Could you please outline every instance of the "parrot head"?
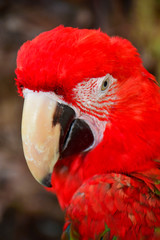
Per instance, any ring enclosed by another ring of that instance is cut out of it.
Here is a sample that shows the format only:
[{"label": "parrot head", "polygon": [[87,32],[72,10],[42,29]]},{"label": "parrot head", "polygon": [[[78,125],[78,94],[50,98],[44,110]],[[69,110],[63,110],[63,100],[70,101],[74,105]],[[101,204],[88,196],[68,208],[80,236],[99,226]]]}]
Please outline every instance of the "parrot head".
[{"label": "parrot head", "polygon": [[45,186],[50,187],[54,184],[51,179],[52,172],[56,171],[56,167],[61,168],[65,165],[69,168],[78,158],[78,165],[82,170],[83,180],[94,175],[109,172],[114,172],[129,173],[149,169],[155,162],[153,161],[159,154],[160,145],[159,140],[160,126],[159,122],[160,116],[160,111],[159,90],[154,78],[143,66],[141,60],[137,51],[128,40],[117,37],[110,37],[99,30],[78,29],[74,28],[60,26],[50,31],[45,32],[41,34],[34,39],[23,44],[18,53],[16,75],[17,75],[16,82],[19,94],[24,97],[24,104],[22,122],[22,139],[24,152],[27,163],[32,173],[36,180]]}]

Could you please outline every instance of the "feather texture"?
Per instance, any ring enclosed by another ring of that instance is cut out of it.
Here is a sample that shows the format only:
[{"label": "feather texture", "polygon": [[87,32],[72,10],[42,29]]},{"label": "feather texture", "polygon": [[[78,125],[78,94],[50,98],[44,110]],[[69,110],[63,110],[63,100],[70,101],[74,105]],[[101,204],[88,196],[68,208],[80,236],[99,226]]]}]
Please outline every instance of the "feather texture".
[{"label": "feather texture", "polygon": [[[93,239],[98,240],[111,239],[132,240],[136,239],[141,240],[149,239],[154,240],[160,239],[160,172],[159,168],[160,150],[160,91],[155,79],[143,66],[141,59],[136,49],[128,40],[117,37],[110,37],[99,30],[94,30],[67,28],[61,26],[41,34],[31,41],[27,41],[18,52],[16,73],[17,77],[16,82],[19,93],[23,97],[23,89],[27,88],[34,91],[53,92],[66,104],[74,108],[78,117],[87,121],[94,133],[94,137],[99,140],[87,151],[59,160],[55,166],[52,176],[52,188],[47,190],[56,193],[62,208],[66,209],[66,222],[62,239],[82,240]],[[110,78],[105,92],[101,92],[101,87],[106,76]]]},{"label": "feather texture", "polygon": [[103,239],[113,239],[113,238],[125,240],[134,239],[159,239],[160,235],[158,230],[160,227],[160,194],[159,190],[160,184],[154,182],[156,175],[160,180],[160,170],[158,171],[152,168],[152,175],[147,177],[139,173],[141,179],[134,176],[128,176],[120,174],[111,174],[96,176],[84,183],[73,196],[69,207],[67,211],[67,221],[71,224],[72,232],[79,232],[79,237],[74,239],[81,239],[85,240],[90,239],[94,239],[98,240]]}]

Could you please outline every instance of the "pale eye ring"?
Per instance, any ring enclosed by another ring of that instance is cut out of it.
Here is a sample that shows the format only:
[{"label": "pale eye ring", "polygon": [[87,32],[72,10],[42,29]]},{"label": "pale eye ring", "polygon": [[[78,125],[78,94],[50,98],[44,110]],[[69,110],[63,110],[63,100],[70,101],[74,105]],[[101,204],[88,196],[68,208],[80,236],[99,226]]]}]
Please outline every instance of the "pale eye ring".
[{"label": "pale eye ring", "polygon": [[101,87],[101,91],[105,91],[108,87],[108,78],[107,78],[103,80]]}]

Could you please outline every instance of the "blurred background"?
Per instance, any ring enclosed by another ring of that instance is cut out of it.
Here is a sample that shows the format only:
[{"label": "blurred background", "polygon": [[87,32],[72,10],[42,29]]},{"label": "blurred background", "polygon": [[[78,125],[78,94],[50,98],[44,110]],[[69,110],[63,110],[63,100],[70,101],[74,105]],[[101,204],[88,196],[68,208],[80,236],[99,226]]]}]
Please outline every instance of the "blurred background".
[{"label": "blurred background", "polygon": [[0,240],[49,240],[60,239],[63,223],[64,216],[59,206],[55,196],[47,192],[34,180],[29,171],[23,156],[20,131],[21,125],[21,118],[23,99],[18,96],[16,89],[14,80],[15,76],[14,71],[16,67],[16,57],[18,49],[25,41],[33,38],[38,34],[43,31],[49,30],[61,24],[68,26],[83,28],[99,28],[111,35],[118,35],[128,39],[137,47],[141,55],[145,67],[160,80],[160,0],[66,0],[0,0]]}]

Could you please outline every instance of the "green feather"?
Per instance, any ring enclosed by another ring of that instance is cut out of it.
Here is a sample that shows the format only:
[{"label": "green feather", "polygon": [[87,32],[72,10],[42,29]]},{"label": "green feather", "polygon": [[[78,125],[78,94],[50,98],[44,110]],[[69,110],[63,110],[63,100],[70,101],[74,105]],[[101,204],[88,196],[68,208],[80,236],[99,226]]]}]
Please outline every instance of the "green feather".
[{"label": "green feather", "polygon": [[61,240],[79,240],[80,238],[79,234],[76,232],[71,223],[63,233]]},{"label": "green feather", "polygon": [[156,227],[155,230],[156,233],[160,234],[160,227]]},{"label": "green feather", "polygon": [[[104,229],[103,234],[102,232],[98,238],[100,240],[104,240],[109,238],[110,236],[110,228],[108,228],[108,227],[105,223],[105,231]],[[113,236],[112,240],[117,240],[117,237],[115,236]],[[106,237],[107,237],[107,238],[106,239]]]},{"label": "green feather", "polygon": [[111,239],[113,240],[117,240],[117,237],[115,236]]}]

